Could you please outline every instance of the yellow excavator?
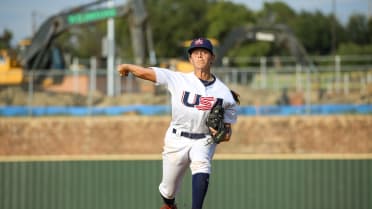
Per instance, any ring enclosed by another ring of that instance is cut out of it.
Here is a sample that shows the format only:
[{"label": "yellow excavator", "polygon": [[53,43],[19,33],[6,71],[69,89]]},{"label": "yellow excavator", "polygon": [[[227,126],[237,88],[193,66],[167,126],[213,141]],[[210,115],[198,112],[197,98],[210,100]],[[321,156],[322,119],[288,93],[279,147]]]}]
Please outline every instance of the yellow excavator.
[{"label": "yellow excavator", "polygon": [[23,78],[23,69],[17,58],[17,56],[15,52],[11,52],[7,50],[0,50],[0,84],[5,85],[19,84],[22,82]]}]

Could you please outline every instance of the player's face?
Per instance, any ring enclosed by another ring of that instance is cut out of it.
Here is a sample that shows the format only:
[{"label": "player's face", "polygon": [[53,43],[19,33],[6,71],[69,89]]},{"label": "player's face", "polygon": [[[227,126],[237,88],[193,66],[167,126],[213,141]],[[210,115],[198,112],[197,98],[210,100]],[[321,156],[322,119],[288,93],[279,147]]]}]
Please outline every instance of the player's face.
[{"label": "player's face", "polygon": [[189,59],[191,63],[194,67],[196,69],[202,70],[205,69],[209,69],[213,61],[214,57],[208,50],[202,48],[198,48],[193,50],[189,58]]}]

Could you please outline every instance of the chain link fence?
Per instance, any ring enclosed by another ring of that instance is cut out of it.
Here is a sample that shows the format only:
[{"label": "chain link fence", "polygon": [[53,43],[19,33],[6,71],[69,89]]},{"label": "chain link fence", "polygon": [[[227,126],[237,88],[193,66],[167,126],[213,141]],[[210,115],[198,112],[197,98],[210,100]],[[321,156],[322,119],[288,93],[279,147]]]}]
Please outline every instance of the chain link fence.
[{"label": "chain link fence", "polygon": [[[241,106],[262,106],[269,105],[290,106],[332,104],[371,104],[372,98],[372,56],[336,56],[332,57],[312,57],[313,65],[309,66],[298,65],[292,57],[234,58],[224,62],[226,66],[213,68],[213,72],[232,89],[240,94]],[[115,70],[113,82],[108,82],[107,75],[107,70],[98,68],[95,59],[80,61],[75,59],[70,70],[40,70],[24,72],[24,78],[22,84],[9,86],[2,86],[0,94],[0,106],[66,106],[95,107],[137,105],[169,105],[169,95],[165,89],[150,82],[141,80],[130,75],[122,79]],[[107,90],[111,87],[114,91],[114,96],[107,96]],[[230,67],[231,63],[240,67]],[[0,76],[5,73],[0,72]]]}]

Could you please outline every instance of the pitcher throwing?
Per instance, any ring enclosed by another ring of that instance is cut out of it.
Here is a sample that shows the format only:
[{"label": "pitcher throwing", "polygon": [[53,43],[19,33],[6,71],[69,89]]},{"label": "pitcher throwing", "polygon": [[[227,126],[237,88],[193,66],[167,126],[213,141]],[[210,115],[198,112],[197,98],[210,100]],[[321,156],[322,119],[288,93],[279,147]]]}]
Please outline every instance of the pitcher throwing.
[{"label": "pitcher throwing", "polygon": [[229,141],[232,133],[231,124],[235,123],[237,119],[237,105],[239,102],[239,95],[229,89],[229,88],[211,72],[211,66],[215,58],[212,44],[208,39],[202,38],[197,38],[192,41],[188,49],[189,61],[194,66],[194,71],[190,73],[175,72],[167,69],[154,67],[150,68],[146,68],[141,66],[128,64],[122,64],[118,66],[118,71],[121,76],[126,76],[130,73],[139,78],[151,81],[160,85],[165,85],[171,94],[172,114],[171,124],[165,134],[164,145],[162,156],[163,162],[163,169],[162,180],[159,186],[159,190],[164,203],[161,209],[176,209],[175,198],[183,177],[189,167],[192,174],[192,209],[202,209],[203,203],[207,192],[211,170],[211,163],[217,144],[223,141]]}]

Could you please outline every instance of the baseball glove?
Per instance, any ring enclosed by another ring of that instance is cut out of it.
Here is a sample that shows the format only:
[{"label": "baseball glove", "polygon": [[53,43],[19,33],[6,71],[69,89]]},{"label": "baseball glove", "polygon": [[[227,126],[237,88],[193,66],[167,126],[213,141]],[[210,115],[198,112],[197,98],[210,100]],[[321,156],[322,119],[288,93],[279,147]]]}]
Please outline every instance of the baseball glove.
[{"label": "baseball glove", "polygon": [[211,132],[212,138],[212,143],[216,143],[218,144],[225,139],[225,137],[227,133],[227,129],[225,128],[224,121],[224,109],[221,104],[220,106],[219,104],[213,107],[207,117],[206,122],[207,127],[212,128],[218,132],[216,134],[212,134]]}]

